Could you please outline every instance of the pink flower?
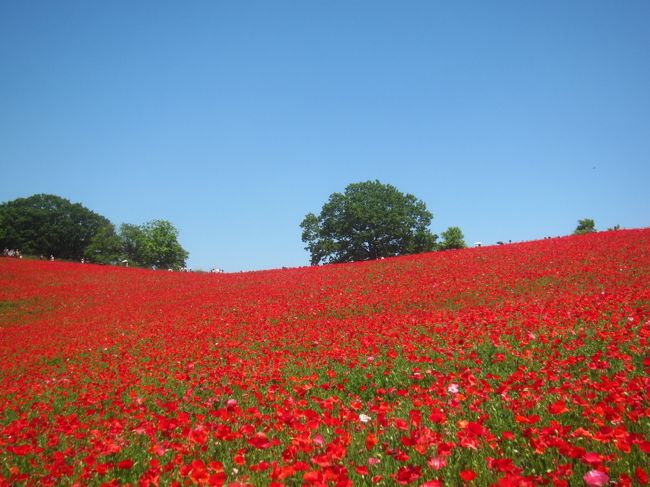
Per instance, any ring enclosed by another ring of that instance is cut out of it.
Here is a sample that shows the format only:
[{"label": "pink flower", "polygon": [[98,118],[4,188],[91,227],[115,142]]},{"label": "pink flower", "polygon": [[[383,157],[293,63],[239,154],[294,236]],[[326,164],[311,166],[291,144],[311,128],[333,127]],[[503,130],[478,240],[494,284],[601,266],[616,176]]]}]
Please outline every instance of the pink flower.
[{"label": "pink flower", "polygon": [[609,480],[609,476],[605,473],[599,470],[591,470],[583,476],[585,483],[591,487],[601,487],[607,484]]},{"label": "pink flower", "polygon": [[448,386],[448,392],[454,394],[458,393],[459,392],[459,388],[458,384],[453,383]]},{"label": "pink flower", "polygon": [[446,466],[446,458],[439,456],[429,459],[428,464],[431,467],[435,470],[439,470],[445,466]]}]

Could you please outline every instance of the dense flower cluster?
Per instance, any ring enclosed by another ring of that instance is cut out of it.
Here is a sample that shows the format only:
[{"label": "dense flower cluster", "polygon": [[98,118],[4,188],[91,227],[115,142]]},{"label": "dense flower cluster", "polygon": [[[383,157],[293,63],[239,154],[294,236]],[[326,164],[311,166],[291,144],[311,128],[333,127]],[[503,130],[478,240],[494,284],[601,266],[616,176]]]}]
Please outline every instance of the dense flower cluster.
[{"label": "dense flower cluster", "polygon": [[650,285],[650,230],[632,230],[420,255],[353,264],[236,274],[177,273],[0,258],[0,485],[311,485],[315,486],[386,485],[436,486],[441,485],[635,485],[648,483],[650,443]]}]

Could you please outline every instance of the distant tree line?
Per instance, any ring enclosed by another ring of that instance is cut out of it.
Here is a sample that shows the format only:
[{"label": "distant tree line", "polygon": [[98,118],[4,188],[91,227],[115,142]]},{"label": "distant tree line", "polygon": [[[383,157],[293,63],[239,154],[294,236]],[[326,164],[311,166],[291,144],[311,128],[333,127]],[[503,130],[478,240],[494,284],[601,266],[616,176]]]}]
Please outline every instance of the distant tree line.
[{"label": "distant tree line", "polygon": [[115,264],[126,261],[131,265],[147,267],[174,268],[184,267],[188,254],[177,241],[178,231],[168,220],[153,220],[142,225],[122,224],[118,231],[108,219],[86,208],[82,205],[54,195],[38,194],[27,198],[20,198],[0,204],[0,248],[17,249],[24,255],[40,256],[74,260],[85,260],[96,263]]},{"label": "distant tree line", "polygon": [[404,194],[393,186],[375,180],[351,184],[346,187],[344,193],[333,193],[323,206],[319,215],[308,213],[300,225],[302,229],[302,239],[311,255],[311,264],[351,262],[440,250],[456,249],[466,247],[463,234],[459,227],[451,227],[442,234],[442,241],[438,242],[438,235],[432,233],[429,228],[433,216],[427,209],[425,203],[411,194]]},{"label": "distant tree line", "polygon": [[[585,218],[585,219],[578,220],[578,224],[576,228],[573,233],[575,235],[580,235],[585,234],[592,233],[597,231],[594,219]],[[621,226],[617,223],[616,225],[607,229],[609,231],[615,231],[620,230]]]},{"label": "distant tree line", "polygon": [[[460,249],[467,247],[462,230],[456,226],[450,227],[439,236],[430,231],[429,226],[433,218],[423,201],[410,194],[404,194],[393,186],[376,180],[349,184],[342,193],[332,193],[318,215],[309,212],[300,223],[305,250],[310,253],[312,265],[360,261],[440,250]],[[574,236],[596,232],[594,219],[585,218],[578,221]],[[608,230],[619,230],[619,224]]]}]

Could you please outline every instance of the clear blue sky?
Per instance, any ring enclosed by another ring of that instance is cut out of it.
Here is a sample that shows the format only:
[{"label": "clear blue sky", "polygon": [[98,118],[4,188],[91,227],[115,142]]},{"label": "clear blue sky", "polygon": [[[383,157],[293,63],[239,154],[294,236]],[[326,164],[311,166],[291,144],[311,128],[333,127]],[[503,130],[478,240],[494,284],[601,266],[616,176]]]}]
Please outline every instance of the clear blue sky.
[{"label": "clear blue sky", "polygon": [[190,253],[189,266],[206,269],[215,266],[234,271],[308,264],[298,225],[307,212],[318,212],[330,194],[353,182],[378,179],[422,199],[435,216],[431,228],[436,233],[460,225],[468,241],[527,240],[571,233],[580,218],[594,218],[599,230],[618,224],[626,228],[650,226],[650,1],[461,1],[199,1],[185,2],[109,1],[1,1],[0,5],[0,202],[47,192],[78,202],[119,224],[168,218],[180,231],[180,242]]}]

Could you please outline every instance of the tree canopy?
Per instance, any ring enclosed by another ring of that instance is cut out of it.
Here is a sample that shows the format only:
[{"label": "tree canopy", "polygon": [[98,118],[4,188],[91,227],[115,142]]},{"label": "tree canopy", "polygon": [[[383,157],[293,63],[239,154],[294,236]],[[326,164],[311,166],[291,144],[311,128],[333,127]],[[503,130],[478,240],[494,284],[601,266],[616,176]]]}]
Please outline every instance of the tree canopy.
[{"label": "tree canopy", "polygon": [[464,240],[464,236],[461,229],[454,226],[449,228],[441,234],[442,240],[439,245],[439,249],[441,250],[458,249],[465,248],[466,244]]},{"label": "tree canopy", "polygon": [[586,219],[578,220],[578,224],[574,232],[574,235],[578,235],[587,233],[591,233],[596,231],[594,219]]},{"label": "tree canopy", "polygon": [[106,218],[86,208],[82,205],[54,195],[38,194],[27,198],[21,198],[0,204],[0,248],[16,249],[27,255],[54,256],[61,259],[78,260],[84,258],[92,262],[106,264],[117,263],[125,258],[135,265],[151,267],[177,268],[184,267],[188,254],[177,241],[178,231],[168,220],[153,220],[142,225],[122,224],[118,233],[112,223]]},{"label": "tree canopy", "polygon": [[106,225],[100,227],[84,251],[84,255],[87,260],[91,262],[103,264],[109,264],[116,263],[120,260],[123,253],[123,243],[121,237],[116,232],[115,227],[111,222]]},{"label": "tree canopy", "polygon": [[302,229],[302,239],[311,255],[311,264],[348,262],[424,252],[434,250],[437,236],[431,233],[428,228],[433,216],[427,209],[425,203],[410,194],[403,194],[393,186],[375,180],[351,184],[346,187],[344,193],[333,193],[324,205],[318,217],[312,213],[307,214],[300,225]]},{"label": "tree canopy", "polygon": [[138,265],[150,267],[177,268],[184,267],[188,254],[177,241],[178,231],[168,220],[154,220],[139,226],[128,224],[123,224],[120,229],[120,234],[122,239],[124,251],[128,260]]},{"label": "tree canopy", "polygon": [[84,251],[100,228],[110,224],[109,220],[77,203],[72,203],[68,200],[54,195],[38,194],[27,198],[20,198],[0,204],[0,247],[20,250],[25,254],[40,255],[54,255],[58,258],[77,260],[84,256]]}]

